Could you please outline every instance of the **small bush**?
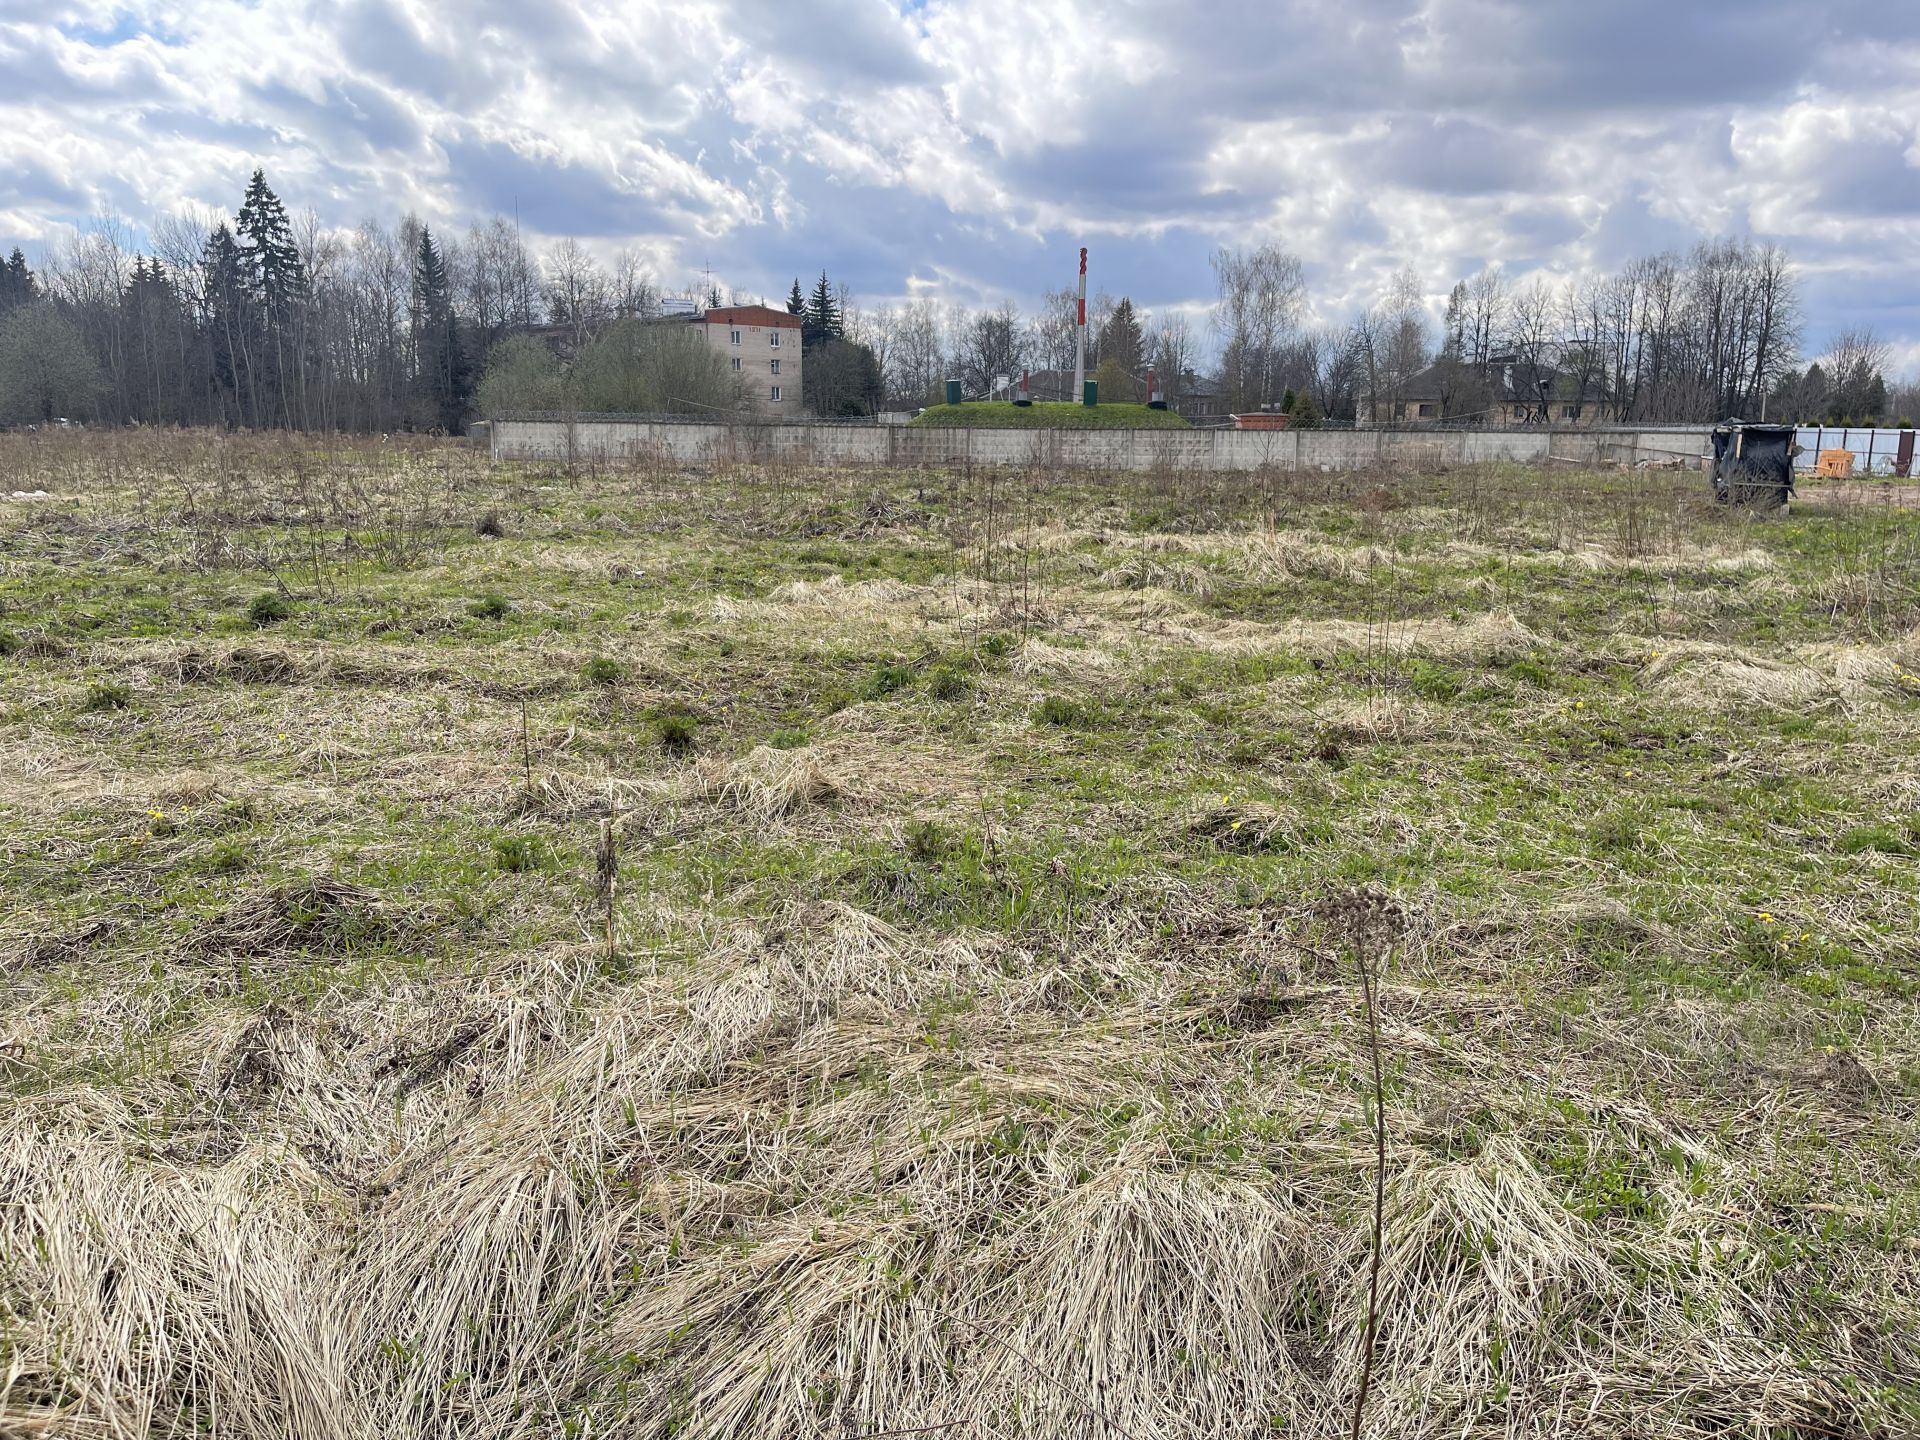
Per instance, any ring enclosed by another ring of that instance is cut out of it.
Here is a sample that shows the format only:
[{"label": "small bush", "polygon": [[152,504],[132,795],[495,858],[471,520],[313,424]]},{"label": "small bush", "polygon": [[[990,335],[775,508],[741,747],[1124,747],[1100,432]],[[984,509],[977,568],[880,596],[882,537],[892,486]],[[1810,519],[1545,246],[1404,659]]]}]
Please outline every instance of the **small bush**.
[{"label": "small bush", "polygon": [[657,717],[654,723],[655,732],[662,748],[670,754],[683,754],[691,750],[696,742],[698,723],[693,717],[683,714],[669,714]]},{"label": "small bush", "polygon": [[952,839],[943,827],[936,822],[918,819],[909,823],[903,834],[906,851],[913,860],[925,862],[937,860],[945,856],[952,848]]},{"label": "small bush", "polygon": [[468,612],[472,617],[488,620],[497,620],[509,614],[513,607],[507,599],[497,593],[489,592],[469,605]]},{"label": "small bush", "polygon": [[779,750],[792,750],[806,747],[810,742],[810,736],[807,731],[796,729],[782,729],[771,736],[768,742],[771,748]]},{"label": "small bush", "polygon": [[1011,653],[1014,648],[1014,638],[1004,632],[991,632],[980,641],[980,649],[983,654],[991,658],[1002,658]]},{"label": "small bush", "polygon": [[1530,657],[1522,657],[1507,664],[1505,668],[1507,674],[1513,679],[1542,688],[1551,687],[1554,672],[1546,665]]},{"label": "small bush", "polygon": [[247,619],[257,628],[284,621],[292,614],[291,606],[284,597],[275,592],[264,592],[251,599],[246,608]]},{"label": "small bush", "polygon": [[1415,695],[1426,700],[1438,702],[1451,702],[1459,697],[1464,687],[1460,677],[1448,668],[1428,662],[1415,660],[1410,667],[1410,686]]},{"label": "small bush", "polygon": [[914,681],[914,673],[910,667],[894,664],[879,667],[869,675],[862,690],[862,698],[868,700],[883,698],[901,689],[911,686]]},{"label": "small bush", "polygon": [[21,641],[12,631],[0,630],[0,658],[9,657],[15,654],[21,647]]},{"label": "small bush", "polygon": [[210,872],[218,874],[234,874],[250,868],[252,861],[250,849],[244,841],[236,837],[227,837],[216,841],[209,851],[207,865]]},{"label": "small bush", "polygon": [[928,692],[936,699],[947,701],[957,700],[966,696],[971,688],[971,681],[963,671],[952,665],[942,665],[933,669],[928,676]]},{"label": "small bush", "polygon": [[497,510],[489,509],[475,522],[474,533],[479,536],[489,538],[502,538],[505,534],[504,526]]},{"label": "small bush", "polygon": [[133,692],[130,686],[120,682],[100,681],[90,685],[82,704],[83,710],[90,713],[124,709],[133,704]]},{"label": "small bush", "polygon": [[611,686],[620,683],[624,677],[624,667],[616,660],[606,657],[593,657],[587,661],[582,670],[583,679],[589,684],[603,686]]},{"label": "small bush", "polygon": [[1049,695],[1042,700],[1033,712],[1034,719],[1039,723],[1062,728],[1076,728],[1084,725],[1088,719],[1086,707],[1078,702],[1061,696]]},{"label": "small bush", "polygon": [[536,838],[517,835],[506,835],[493,838],[492,847],[495,868],[508,873],[525,873],[543,868],[546,860],[545,846]]}]

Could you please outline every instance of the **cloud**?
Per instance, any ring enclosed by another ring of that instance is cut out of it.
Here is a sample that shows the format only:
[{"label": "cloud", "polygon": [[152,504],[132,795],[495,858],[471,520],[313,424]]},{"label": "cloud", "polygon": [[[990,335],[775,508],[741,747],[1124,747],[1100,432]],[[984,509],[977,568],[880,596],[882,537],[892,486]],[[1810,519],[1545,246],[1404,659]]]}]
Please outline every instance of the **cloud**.
[{"label": "cloud", "polygon": [[1920,302],[1905,279],[1920,261],[1907,219],[1920,209],[1920,9],[1846,0],[1622,0],[1603,6],[1508,0],[1227,0],[1185,9],[1154,0],[1008,8],[981,0],[477,0],[455,8],[411,0],[102,0],[42,6],[0,0],[0,247],[43,244],[94,211],[145,221],[186,204],[231,209],[251,168],[263,164],[288,203],[342,227],[412,209],[442,229],[516,210],[528,232],[657,256],[669,285],[710,269],[726,284],[770,296],[823,267],[867,298],[1021,299],[1070,281],[1077,246],[1093,248],[1096,285],[1152,308],[1204,302],[1214,248],[1277,241],[1303,255],[1318,317],[1335,320],[1372,300],[1404,265],[1434,297],[1480,264],[1569,275],[1726,231],[1777,238],[1803,265],[1814,344],[1835,324],[1873,323],[1920,354]]}]

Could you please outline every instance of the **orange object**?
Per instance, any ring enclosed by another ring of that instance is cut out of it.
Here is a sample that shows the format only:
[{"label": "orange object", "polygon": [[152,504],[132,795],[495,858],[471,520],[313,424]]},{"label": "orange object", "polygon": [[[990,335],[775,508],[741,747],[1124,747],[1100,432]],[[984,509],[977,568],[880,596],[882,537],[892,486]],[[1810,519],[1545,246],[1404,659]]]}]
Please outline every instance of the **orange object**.
[{"label": "orange object", "polygon": [[1261,411],[1234,415],[1235,428],[1242,430],[1280,430],[1287,429],[1290,417],[1284,412]]},{"label": "orange object", "polygon": [[1819,453],[1816,473],[1823,478],[1849,478],[1853,472],[1855,457],[1848,449],[1826,449]]}]

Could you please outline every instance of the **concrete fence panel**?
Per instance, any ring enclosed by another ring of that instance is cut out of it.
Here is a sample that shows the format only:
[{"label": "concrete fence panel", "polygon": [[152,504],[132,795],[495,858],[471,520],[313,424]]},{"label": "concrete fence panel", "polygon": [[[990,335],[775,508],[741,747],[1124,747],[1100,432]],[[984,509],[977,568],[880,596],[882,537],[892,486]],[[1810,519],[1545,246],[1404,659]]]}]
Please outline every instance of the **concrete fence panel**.
[{"label": "concrete fence panel", "polygon": [[829,465],[949,466],[982,465],[1134,472],[1296,470],[1352,471],[1378,464],[1423,468],[1460,463],[1692,463],[1709,451],[1709,426],[1561,430],[1433,431],[1337,430],[1040,430],[952,429],[798,423],[714,425],[584,418],[574,421],[504,420],[491,423],[488,441],[494,460],[625,463],[653,460],[708,468],[775,461]]}]

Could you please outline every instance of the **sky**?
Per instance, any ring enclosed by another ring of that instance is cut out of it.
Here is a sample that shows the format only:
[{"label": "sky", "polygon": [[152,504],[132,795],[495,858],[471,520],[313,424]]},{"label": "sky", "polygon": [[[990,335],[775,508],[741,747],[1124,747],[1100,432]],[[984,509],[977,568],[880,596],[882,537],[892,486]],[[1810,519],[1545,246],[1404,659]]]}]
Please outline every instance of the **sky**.
[{"label": "sky", "polygon": [[632,247],[670,289],[709,272],[721,286],[776,299],[824,269],[867,305],[921,296],[977,306],[1073,283],[1078,246],[1090,248],[1090,288],[1200,315],[1213,296],[1208,257],[1219,247],[1279,243],[1305,260],[1314,319],[1337,324],[1380,297],[1396,271],[1411,265],[1436,314],[1452,281],[1497,261],[1513,276],[1579,274],[1723,232],[1779,240],[1801,265],[1810,353],[1840,326],[1872,325],[1910,370],[1920,364],[1920,5],[1908,0],[1173,0],[1027,4],[968,0],[208,0],[81,3],[0,0],[0,247],[37,255],[103,215],[143,225],[184,206],[232,211],[257,164],[290,208],[342,226],[411,210],[444,231],[497,212],[516,216],[533,244],[570,234],[604,256]]}]

